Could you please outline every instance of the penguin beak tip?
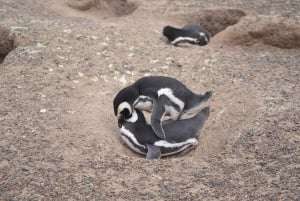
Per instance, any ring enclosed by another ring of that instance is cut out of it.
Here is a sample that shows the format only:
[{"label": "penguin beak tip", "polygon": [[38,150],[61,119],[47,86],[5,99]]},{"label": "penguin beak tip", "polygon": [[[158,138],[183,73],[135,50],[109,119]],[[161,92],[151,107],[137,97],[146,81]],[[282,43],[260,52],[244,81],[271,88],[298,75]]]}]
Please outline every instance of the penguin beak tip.
[{"label": "penguin beak tip", "polygon": [[119,118],[118,121],[118,127],[121,128],[123,124],[124,120],[123,118]]}]

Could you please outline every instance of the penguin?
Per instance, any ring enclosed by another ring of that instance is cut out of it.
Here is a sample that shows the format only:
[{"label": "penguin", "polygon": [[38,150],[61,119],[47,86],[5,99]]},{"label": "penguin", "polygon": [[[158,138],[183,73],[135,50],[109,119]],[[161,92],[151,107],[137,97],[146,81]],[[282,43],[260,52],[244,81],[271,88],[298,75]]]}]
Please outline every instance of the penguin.
[{"label": "penguin", "polygon": [[118,126],[121,126],[120,122],[124,120],[132,117],[134,108],[144,111],[151,112],[151,122],[152,128],[157,136],[162,139],[166,138],[162,125],[162,121],[165,116],[169,116],[169,118],[173,120],[190,118],[201,111],[212,96],[212,92],[209,91],[204,94],[195,94],[182,83],[174,78],[163,76],[149,76],[138,79],[135,83],[122,89],[115,97],[113,102],[114,112],[118,119]]},{"label": "penguin", "polygon": [[170,26],[165,26],[163,29],[163,35],[168,38],[168,40],[172,45],[176,46],[180,43],[188,42],[188,43],[192,44],[196,44],[202,46],[207,45],[210,39],[210,35],[211,35],[205,28],[200,25],[196,24],[189,24],[180,29]]},{"label": "penguin", "polygon": [[189,151],[196,147],[198,143],[198,139],[200,135],[200,131],[204,125],[209,116],[210,112],[209,107],[205,107],[197,114],[193,117],[189,119],[180,120],[171,122],[164,123],[163,126],[166,135],[166,139],[161,139],[156,136],[151,126],[147,124],[146,120],[143,113],[139,110],[133,109],[132,116],[128,119],[124,119],[121,123],[122,125],[120,131],[121,138],[129,148],[138,153],[146,156],[147,159],[158,159],[162,156],[168,156],[176,154],[185,151]]}]

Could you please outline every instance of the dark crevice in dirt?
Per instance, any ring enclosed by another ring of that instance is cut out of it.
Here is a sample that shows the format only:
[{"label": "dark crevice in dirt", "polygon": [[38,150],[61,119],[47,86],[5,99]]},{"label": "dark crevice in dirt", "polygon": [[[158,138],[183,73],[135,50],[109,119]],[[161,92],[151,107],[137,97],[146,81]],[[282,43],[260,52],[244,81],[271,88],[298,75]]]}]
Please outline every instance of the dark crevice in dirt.
[{"label": "dark crevice in dirt", "polygon": [[0,64],[3,63],[3,62],[5,58],[10,52],[16,48],[15,40],[14,39],[13,34],[10,33],[10,30],[6,29],[8,28],[2,27],[0,25]]},{"label": "dark crevice in dirt", "polygon": [[135,11],[138,6],[137,4],[133,2],[129,2],[126,0],[68,0],[67,2],[67,6],[68,6],[79,11],[87,11],[93,9],[95,9],[99,11],[99,12],[104,11],[108,11],[112,16],[113,17],[118,17],[128,15]]},{"label": "dark crevice in dirt", "polygon": [[198,23],[204,27],[210,32],[212,37],[214,36],[228,27],[238,23],[242,17],[246,16],[245,12],[241,10],[235,9],[220,9],[218,10],[205,10],[198,13],[193,13],[191,14],[178,16],[178,18],[183,20],[180,20],[185,24]]},{"label": "dark crevice in dirt", "polygon": [[262,43],[262,44],[274,46],[279,48],[288,49],[293,49],[300,48],[300,27],[290,26],[288,26],[282,23],[278,23],[280,24],[269,24],[259,29],[246,32],[239,35],[235,33],[235,36],[230,39],[230,43],[237,45],[252,45],[258,43]]}]

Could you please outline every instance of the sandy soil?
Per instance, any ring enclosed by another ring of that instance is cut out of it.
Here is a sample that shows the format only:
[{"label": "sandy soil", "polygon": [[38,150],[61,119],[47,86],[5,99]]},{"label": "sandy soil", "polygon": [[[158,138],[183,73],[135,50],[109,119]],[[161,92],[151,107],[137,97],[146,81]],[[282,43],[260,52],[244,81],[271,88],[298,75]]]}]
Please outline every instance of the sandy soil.
[{"label": "sandy soil", "polygon": [[[54,0],[43,1],[33,0],[0,0],[0,63],[0,121],[0,200],[300,200],[300,123],[300,1],[268,0],[259,1],[235,0],[224,1],[182,0],[175,1],[165,0],[140,1],[68,0],[64,1]],[[211,115],[202,131],[199,146],[186,156],[178,156],[151,161],[133,153],[120,141],[116,118],[113,113],[112,102],[115,95],[121,88],[146,75],[166,75],[178,78],[196,93],[213,90],[214,94],[211,104]],[[205,25],[212,33],[213,37],[208,46],[189,46],[175,47],[167,44],[161,32],[165,25],[181,26],[190,22]]]}]

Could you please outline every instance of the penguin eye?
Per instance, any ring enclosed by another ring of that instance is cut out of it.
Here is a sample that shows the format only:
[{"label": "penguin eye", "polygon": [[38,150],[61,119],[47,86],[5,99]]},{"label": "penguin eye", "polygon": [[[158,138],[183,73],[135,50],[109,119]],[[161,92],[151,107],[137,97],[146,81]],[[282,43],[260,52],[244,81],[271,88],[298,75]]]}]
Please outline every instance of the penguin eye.
[{"label": "penguin eye", "polygon": [[118,110],[118,118],[124,118],[126,119],[131,117],[132,111],[130,104],[127,102],[123,102],[119,105]]},{"label": "penguin eye", "polygon": [[121,113],[124,118],[127,119],[131,117],[131,113],[129,109],[125,108]]}]

